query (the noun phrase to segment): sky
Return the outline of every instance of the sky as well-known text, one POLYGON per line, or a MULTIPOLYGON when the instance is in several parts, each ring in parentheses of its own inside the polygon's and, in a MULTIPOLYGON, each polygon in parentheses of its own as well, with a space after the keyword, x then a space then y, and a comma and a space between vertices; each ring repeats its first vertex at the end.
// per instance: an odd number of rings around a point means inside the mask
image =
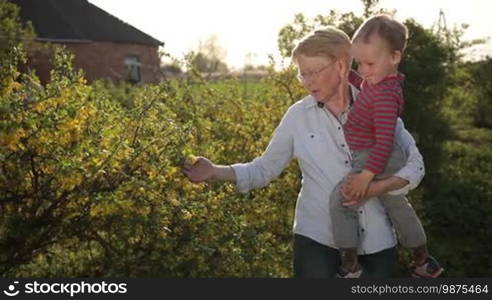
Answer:
MULTIPOLYGON (((159 40, 165 43, 163 50, 180 59, 191 50, 197 50, 200 43, 205 41, 212 36, 216 37, 220 46, 225 50, 225 61, 232 68, 239 69, 247 63, 257 65, 266 64, 270 54, 278 59, 277 40, 278 32, 284 26, 292 22, 296 13, 302 13, 309 19, 319 14, 326 15, 332 8, 341 13, 352 12, 362 16, 363 6, 361 0, 190 0, 161 1, 153 0, 88 0, 93 4, 159 40)), ((411 17, 428 29, 438 21, 440 8, 445 14, 447 26, 450 27, 464 23, 469 24, 464 36, 464 40, 492 37, 492 1, 488 0, 379 0, 379 8, 396 9, 396 18, 402 21, 411 17)), ((475 56, 492 55, 492 40, 474 50, 475 56)))

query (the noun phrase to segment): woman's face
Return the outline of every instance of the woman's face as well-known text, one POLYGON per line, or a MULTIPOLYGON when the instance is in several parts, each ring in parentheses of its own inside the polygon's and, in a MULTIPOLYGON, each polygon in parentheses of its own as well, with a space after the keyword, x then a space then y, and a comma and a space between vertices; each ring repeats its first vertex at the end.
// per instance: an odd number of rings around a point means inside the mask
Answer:
POLYGON ((340 62, 327 57, 319 56, 312 57, 303 55, 299 55, 296 60, 298 67, 298 78, 306 89, 317 101, 326 103, 335 96, 339 90, 343 73, 340 68, 340 62))

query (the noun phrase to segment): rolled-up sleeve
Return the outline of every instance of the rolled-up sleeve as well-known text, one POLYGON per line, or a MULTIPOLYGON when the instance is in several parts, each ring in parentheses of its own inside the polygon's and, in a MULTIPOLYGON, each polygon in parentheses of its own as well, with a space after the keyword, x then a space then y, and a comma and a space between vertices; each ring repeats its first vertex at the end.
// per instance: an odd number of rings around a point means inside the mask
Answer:
POLYGON ((397 123, 396 137, 396 141, 403 149, 407 155, 407 161, 405 165, 396 173, 393 175, 405 179, 410 183, 400 189, 393 191, 388 193, 394 195, 406 194, 411 190, 417 187, 423 178, 425 174, 425 170, 423 158, 417 147, 414 139, 408 131, 404 127, 402 120, 398 118, 397 123))
POLYGON ((245 193, 252 189, 264 187, 272 180, 280 175, 282 171, 286 168, 293 156, 293 143, 292 118, 290 109, 284 117, 274 132, 271 140, 268 146, 261 156, 248 163, 240 163, 232 165, 236 178, 236 188, 238 192, 245 193))

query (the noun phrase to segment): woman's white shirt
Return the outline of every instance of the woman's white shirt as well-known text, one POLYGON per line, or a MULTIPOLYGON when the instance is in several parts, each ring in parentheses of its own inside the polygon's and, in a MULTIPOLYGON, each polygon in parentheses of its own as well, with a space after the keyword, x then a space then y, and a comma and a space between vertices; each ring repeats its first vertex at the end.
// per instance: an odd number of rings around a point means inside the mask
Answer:
MULTIPOLYGON (((342 126, 346 120, 347 112, 343 113, 338 119, 325 108, 319 107, 313 97, 307 96, 290 107, 277 127, 267 148, 261 156, 248 163, 232 164, 236 177, 236 187, 239 192, 245 193, 252 189, 266 186, 270 181, 279 176, 293 158, 297 158, 302 174, 302 185, 297 201, 293 229, 294 233, 308 237, 322 244, 335 248, 332 231, 332 226, 329 208, 329 197, 333 189, 346 175, 350 169, 350 153, 345 140, 342 126)), ((396 239, 394 231, 389 219, 383 207, 377 199, 372 199, 358 208, 359 216, 359 254, 370 254, 396 246, 396 239)), ((416 146, 413 138, 404 127, 402 122, 399 118, 395 135, 397 141, 406 152, 408 156, 407 164, 395 175, 409 181, 408 185, 392 194, 404 194, 418 185, 425 174, 423 159, 416 146)))

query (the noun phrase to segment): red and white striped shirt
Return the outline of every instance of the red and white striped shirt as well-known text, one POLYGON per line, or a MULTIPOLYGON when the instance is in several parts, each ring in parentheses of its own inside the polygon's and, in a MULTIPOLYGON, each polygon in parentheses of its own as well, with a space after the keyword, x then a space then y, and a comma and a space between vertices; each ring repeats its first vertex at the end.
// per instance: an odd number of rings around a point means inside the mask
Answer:
POLYGON ((356 151, 370 149, 369 156, 364 168, 376 174, 382 173, 392 150, 395 130, 397 118, 403 110, 404 102, 402 87, 404 79, 404 75, 400 73, 385 78, 375 85, 371 85, 365 81, 364 82, 356 72, 350 71, 349 82, 361 90, 360 91, 349 114, 344 129, 345 137, 351 151, 356 151))

